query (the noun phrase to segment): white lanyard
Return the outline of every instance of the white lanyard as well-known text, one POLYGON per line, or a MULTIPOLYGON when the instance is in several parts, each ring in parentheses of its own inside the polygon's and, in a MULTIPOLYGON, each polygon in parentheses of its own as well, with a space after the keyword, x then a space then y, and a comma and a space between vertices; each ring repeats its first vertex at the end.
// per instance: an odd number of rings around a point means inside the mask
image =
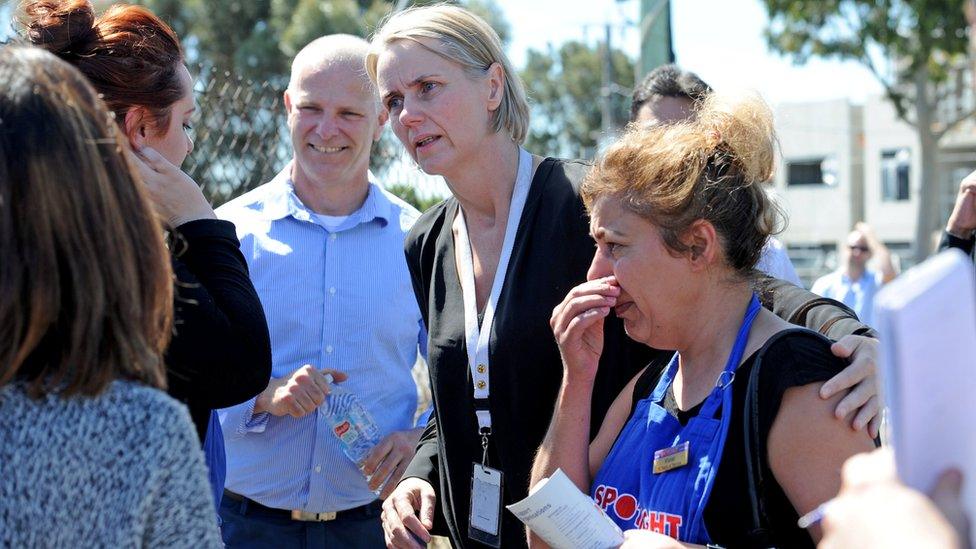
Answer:
MULTIPOLYGON (((503 244, 483 320, 479 329, 472 251, 463 212, 459 207, 458 216, 459 229, 457 250, 460 254, 458 263, 460 280, 463 296, 466 342, 469 368, 471 373, 475 399, 487 399, 489 395, 489 340, 496 308, 513 248, 516 234, 531 182, 532 155, 520 147, 518 172, 512 194, 503 244)), ((485 405, 484 409, 475 409, 480 430, 491 429, 491 413, 485 405)))

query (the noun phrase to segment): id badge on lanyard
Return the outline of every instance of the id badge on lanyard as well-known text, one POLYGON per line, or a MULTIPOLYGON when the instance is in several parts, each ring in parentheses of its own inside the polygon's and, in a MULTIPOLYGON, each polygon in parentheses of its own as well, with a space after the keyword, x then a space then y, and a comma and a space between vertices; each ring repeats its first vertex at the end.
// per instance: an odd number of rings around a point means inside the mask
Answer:
POLYGON ((500 547, 501 543, 500 527, 501 523, 503 479, 503 473, 499 470, 474 462, 471 483, 471 499, 470 503, 468 537, 472 539, 493 547, 500 547))
POLYGON ((488 466, 487 450, 492 430, 490 409, 488 405, 489 388, 489 343, 495 312, 514 245, 515 236, 531 182, 532 156, 523 149, 519 148, 519 166, 513 190, 501 253, 481 325, 478 321, 472 252, 462 209, 458 213, 458 244, 455 249, 460 253, 458 264, 463 298, 467 354, 473 389, 473 396, 483 452, 481 462, 474 461, 472 465, 471 494, 468 534, 471 539, 493 547, 500 547, 501 540, 503 472, 488 466))

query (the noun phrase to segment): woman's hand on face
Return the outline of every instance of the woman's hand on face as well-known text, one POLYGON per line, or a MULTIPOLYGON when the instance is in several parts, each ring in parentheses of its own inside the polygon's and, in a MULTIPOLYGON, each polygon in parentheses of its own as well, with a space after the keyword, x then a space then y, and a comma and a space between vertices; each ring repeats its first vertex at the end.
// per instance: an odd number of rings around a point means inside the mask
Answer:
POLYGON ((573 288, 562 302, 554 308, 550 324, 559 347, 567 377, 580 376, 591 381, 595 376, 603 347, 603 328, 605 319, 620 293, 620 289, 613 276, 590 281, 573 288))
POLYGON ((177 227, 190 221, 216 218, 213 209, 204 196, 198 185, 185 173, 168 161, 152 148, 145 147, 129 156, 148 189, 157 213, 164 219, 169 227, 177 227))

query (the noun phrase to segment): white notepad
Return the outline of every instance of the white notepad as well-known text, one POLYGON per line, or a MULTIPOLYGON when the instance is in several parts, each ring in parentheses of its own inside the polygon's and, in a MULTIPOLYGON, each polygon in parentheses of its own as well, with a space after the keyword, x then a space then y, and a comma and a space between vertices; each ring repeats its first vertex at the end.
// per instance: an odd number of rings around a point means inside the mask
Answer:
POLYGON ((963 501, 971 518, 976 516, 976 284, 972 260, 956 249, 943 252, 908 271, 880 291, 876 296, 874 315, 881 338, 881 355, 880 368, 884 384, 884 396, 890 412, 890 433, 899 477, 905 484, 926 493, 933 487, 940 472, 949 467, 959 468, 964 475, 963 501))

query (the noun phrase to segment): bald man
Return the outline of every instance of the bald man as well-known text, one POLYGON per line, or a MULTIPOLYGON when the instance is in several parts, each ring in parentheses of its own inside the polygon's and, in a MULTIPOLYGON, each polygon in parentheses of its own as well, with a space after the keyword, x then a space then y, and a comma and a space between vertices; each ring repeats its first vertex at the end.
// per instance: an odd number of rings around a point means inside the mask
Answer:
POLYGON ((226 490, 220 510, 225 545, 231 547, 383 547, 380 499, 393 489, 413 455, 421 430, 413 423, 418 394, 410 371, 426 338, 403 253, 404 236, 420 213, 370 180, 368 169, 371 144, 378 139, 386 118, 363 68, 368 44, 357 36, 333 35, 314 40, 296 55, 284 99, 294 156, 292 161, 271 181, 217 209, 218 216, 235 223, 252 278, 268 318, 272 348, 272 376, 265 391, 249 402, 219 411, 226 441, 227 467, 226 490), (327 419, 316 410, 330 398, 326 373, 359 398, 377 422, 381 438, 360 469, 344 452, 327 419))

